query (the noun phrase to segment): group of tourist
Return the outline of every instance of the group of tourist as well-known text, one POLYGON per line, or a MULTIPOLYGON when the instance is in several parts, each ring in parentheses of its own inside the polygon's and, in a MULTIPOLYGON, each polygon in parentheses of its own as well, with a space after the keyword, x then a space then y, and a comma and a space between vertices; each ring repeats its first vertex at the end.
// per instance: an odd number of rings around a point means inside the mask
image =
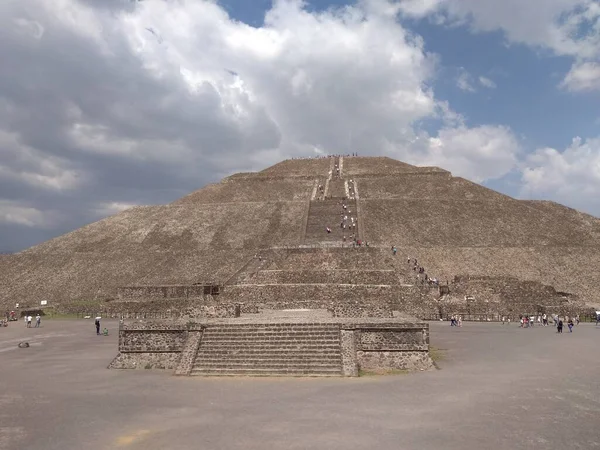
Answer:
MULTIPOLYGON (((410 267, 412 264, 412 269, 416 274, 418 279, 422 285, 427 284, 430 286, 439 286, 439 280, 436 278, 431 278, 426 272, 424 267, 419 265, 416 258, 412 259, 409 255, 407 258, 407 263, 410 267)), ((396 246, 392 246, 392 251, 395 256, 397 251, 396 246)))
MULTIPOLYGON (((30 328, 32 327, 32 323, 33 317, 30 315, 25 315, 24 318, 25 327, 30 328)), ((40 314, 37 314, 35 318, 35 328, 39 328, 41 323, 41 318, 40 314)))
POLYGON ((452 315, 450 319, 451 321, 451 326, 462 327, 462 316, 458 315, 452 315))
MULTIPOLYGON (((557 333, 562 333, 565 322, 569 329, 569 333, 573 331, 574 326, 579 325, 581 316, 577 315, 574 317, 565 316, 564 318, 556 314, 551 317, 544 313, 545 314, 531 315, 521 315, 519 318, 519 328, 533 328, 535 325, 540 326, 547 327, 552 320, 557 329, 557 333)), ((510 317, 502 316, 501 319, 502 325, 510 324, 511 320, 510 317)), ((600 316, 597 321, 597 323, 600 321, 600 316)))
POLYGON ((348 190, 347 195, 348 193, 348 197, 350 200, 354 200, 356 197, 355 183, 354 183, 353 179, 350 179, 347 184, 348 190))

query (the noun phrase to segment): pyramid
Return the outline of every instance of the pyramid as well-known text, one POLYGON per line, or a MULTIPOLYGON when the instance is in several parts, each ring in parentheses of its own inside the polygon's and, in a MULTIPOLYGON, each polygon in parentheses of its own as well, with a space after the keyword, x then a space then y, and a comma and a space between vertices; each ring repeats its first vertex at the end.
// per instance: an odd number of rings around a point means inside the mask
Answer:
POLYGON ((243 310, 296 308, 333 310, 339 316, 384 316, 400 311, 427 319, 453 310, 484 314, 529 312, 534 309, 582 311, 598 303, 596 288, 600 281, 600 219, 552 202, 516 200, 435 167, 418 167, 385 157, 344 157, 285 160, 258 173, 239 173, 205 187, 167 205, 135 207, 13 255, 0 255, 0 307, 10 310, 16 301, 29 308, 46 299, 50 306, 64 312, 103 311, 109 313, 171 311, 201 307, 201 313, 218 315, 240 304, 243 310), (425 271, 415 270, 414 258, 425 271))

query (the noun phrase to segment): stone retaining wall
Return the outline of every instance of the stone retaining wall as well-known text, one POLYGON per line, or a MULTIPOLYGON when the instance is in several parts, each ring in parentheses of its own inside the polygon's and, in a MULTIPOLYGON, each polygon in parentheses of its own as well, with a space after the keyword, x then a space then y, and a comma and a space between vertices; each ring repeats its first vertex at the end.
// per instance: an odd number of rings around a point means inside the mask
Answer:
POLYGON ((200 298, 205 296, 205 285, 169 285, 167 286, 129 286, 117 288, 117 294, 120 299, 137 299, 141 298, 148 299, 171 298, 200 298))
MULTIPOLYGON (((358 376, 360 370, 382 372, 393 370, 424 370, 432 367, 432 362, 429 356, 429 327, 427 323, 413 322, 404 322, 398 319, 373 319, 364 320, 342 319, 330 319, 320 322, 329 324, 340 329, 340 343, 342 355, 342 367, 344 376, 358 376)), ((147 369, 156 368, 172 370, 179 375, 189 375, 197 355, 202 346, 202 336, 208 328, 222 324, 264 324, 263 320, 251 321, 247 319, 220 319, 222 320, 183 323, 171 322, 144 322, 122 323, 119 328, 119 352, 108 368, 131 369, 147 369)), ((280 322, 271 320, 267 324, 272 325, 280 322)))
POLYGON ((426 370, 432 368, 433 363, 429 355, 429 325, 425 323, 364 323, 356 324, 342 325, 342 350, 344 369, 344 373, 348 374, 354 371, 383 372, 395 370, 426 370))
POLYGON ((350 270, 338 269, 336 270, 319 269, 315 270, 261 270, 252 274, 248 274, 241 284, 247 283, 256 284, 299 284, 303 283, 332 284, 370 284, 374 285, 385 284, 396 284, 400 281, 397 275, 393 270, 350 270))

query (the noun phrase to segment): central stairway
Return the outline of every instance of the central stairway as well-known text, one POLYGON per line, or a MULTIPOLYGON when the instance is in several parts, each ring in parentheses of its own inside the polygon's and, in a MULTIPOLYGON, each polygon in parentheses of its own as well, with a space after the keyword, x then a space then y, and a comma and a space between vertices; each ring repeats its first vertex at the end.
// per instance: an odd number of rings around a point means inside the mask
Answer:
POLYGON ((306 323, 275 323, 273 324, 216 324, 206 328, 190 375, 221 376, 342 376, 342 363, 339 326, 332 324, 306 323))

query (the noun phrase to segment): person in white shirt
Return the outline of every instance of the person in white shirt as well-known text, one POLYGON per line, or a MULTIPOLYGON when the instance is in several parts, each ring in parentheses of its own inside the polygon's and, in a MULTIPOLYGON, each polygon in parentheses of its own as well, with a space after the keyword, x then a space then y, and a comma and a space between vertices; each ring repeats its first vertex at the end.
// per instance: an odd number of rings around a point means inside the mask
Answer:
POLYGON ((35 327, 38 328, 40 327, 41 319, 41 318, 40 314, 37 314, 36 317, 36 323, 35 327))
POLYGON ((27 327, 30 328, 31 326, 32 321, 32 317, 33 316, 29 315, 27 317, 27 327))

